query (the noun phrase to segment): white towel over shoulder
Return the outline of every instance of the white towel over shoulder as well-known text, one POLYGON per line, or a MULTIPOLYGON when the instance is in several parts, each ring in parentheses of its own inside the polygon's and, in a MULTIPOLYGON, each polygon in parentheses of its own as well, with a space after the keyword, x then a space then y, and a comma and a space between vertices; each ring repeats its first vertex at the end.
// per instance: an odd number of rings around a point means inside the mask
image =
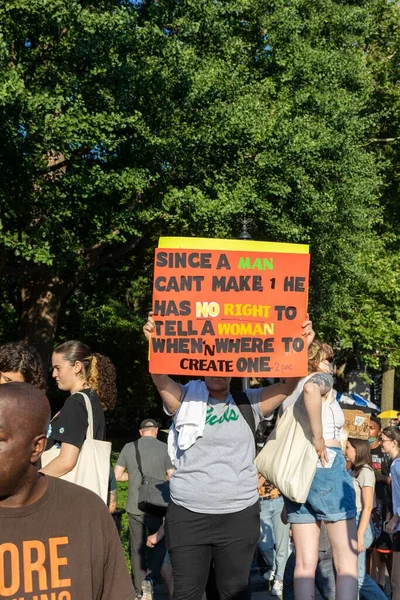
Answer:
POLYGON ((171 426, 168 437, 168 453, 171 460, 174 463, 178 449, 183 452, 194 444, 198 437, 202 437, 204 431, 209 393, 208 389, 203 381, 199 380, 193 380, 189 382, 187 392, 182 402, 175 420, 171 426))

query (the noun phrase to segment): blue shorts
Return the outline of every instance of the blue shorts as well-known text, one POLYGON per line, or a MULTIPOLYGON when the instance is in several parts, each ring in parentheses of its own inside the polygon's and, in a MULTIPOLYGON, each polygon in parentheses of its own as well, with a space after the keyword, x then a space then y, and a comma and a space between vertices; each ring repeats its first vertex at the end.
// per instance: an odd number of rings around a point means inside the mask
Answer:
POLYGON ((296 503, 284 497, 288 521, 290 523, 313 523, 317 521, 324 521, 333 522, 355 518, 356 514, 355 493, 351 476, 346 472, 344 455, 340 448, 332 447, 330 448, 336 452, 336 457, 331 468, 317 468, 306 502, 302 504, 296 503))

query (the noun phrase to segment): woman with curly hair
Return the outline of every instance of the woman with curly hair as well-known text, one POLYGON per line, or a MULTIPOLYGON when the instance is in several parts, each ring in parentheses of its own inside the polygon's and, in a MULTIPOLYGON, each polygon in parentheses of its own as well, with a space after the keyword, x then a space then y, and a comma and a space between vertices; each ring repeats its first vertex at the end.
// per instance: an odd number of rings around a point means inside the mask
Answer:
MULTIPOLYGON (((300 503, 284 498, 288 521, 291 525, 295 549, 294 591, 296 600, 312 600, 315 596, 314 588, 316 571, 319 555, 318 550, 321 525, 324 522, 332 552, 333 560, 336 572, 336 600, 356 600, 358 593, 356 539, 356 512, 355 493, 350 475, 346 472, 344 457, 341 448, 341 431, 345 422, 343 412, 331 391, 333 387, 333 349, 327 344, 314 339, 308 350, 308 367, 309 375, 306 380, 302 380, 303 401, 312 434, 312 443, 320 460, 305 503, 300 503)), ((299 398, 298 394, 283 401, 282 408, 285 409, 299 398)))
POLYGON ((105 423, 104 410, 114 408, 116 401, 115 369, 111 361, 106 357, 96 353, 92 353, 89 347, 79 341, 68 341, 55 348, 52 357, 52 376, 56 381, 58 388, 70 393, 62 409, 51 421, 47 446, 47 451, 56 444, 61 448, 58 456, 42 468, 42 472, 57 477, 62 477, 74 468, 78 460, 80 450, 85 440, 88 423, 88 416, 84 394, 90 399, 93 415, 93 433, 94 439, 105 440, 105 423))
POLYGON ((0 384, 16 381, 29 383, 45 392, 45 383, 43 365, 40 357, 35 348, 24 343, 20 342, 11 342, 0 346, 0 384))

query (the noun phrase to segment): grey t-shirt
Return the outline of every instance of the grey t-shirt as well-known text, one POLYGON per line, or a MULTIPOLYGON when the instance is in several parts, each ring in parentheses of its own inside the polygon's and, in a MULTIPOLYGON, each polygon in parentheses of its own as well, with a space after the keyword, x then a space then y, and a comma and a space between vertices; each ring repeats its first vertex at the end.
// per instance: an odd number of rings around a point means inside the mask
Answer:
MULTIPOLYGON (((204 434, 187 450, 178 454, 175 463, 176 468, 170 480, 171 500, 176 504, 196 513, 218 514, 238 512, 256 503, 258 499, 257 482, 257 472, 253 462, 255 457, 255 441, 249 426, 242 416, 230 393, 223 402, 209 397, 204 434)), ((263 417, 260 406, 261 388, 246 390, 254 413, 256 428, 263 417)), ((183 386, 183 402, 187 387, 183 386)))
MULTIPOLYGON (((138 441, 142 470, 144 474, 160 480, 167 480, 166 471, 174 468, 169 458, 166 444, 153 437, 147 436, 141 437, 138 441)), ((136 515, 141 515, 145 514, 138 508, 138 492, 142 479, 138 466, 134 441, 125 445, 122 450, 117 461, 117 465, 125 468, 129 472, 128 489, 128 498, 126 508, 127 512, 136 515)))
POLYGON ((356 501, 357 513, 361 512, 363 508, 362 503, 362 487, 371 487, 374 491, 375 487, 375 475, 373 470, 369 465, 364 465, 361 469, 358 477, 355 477, 354 472, 351 473, 353 479, 353 483, 356 494, 356 501))

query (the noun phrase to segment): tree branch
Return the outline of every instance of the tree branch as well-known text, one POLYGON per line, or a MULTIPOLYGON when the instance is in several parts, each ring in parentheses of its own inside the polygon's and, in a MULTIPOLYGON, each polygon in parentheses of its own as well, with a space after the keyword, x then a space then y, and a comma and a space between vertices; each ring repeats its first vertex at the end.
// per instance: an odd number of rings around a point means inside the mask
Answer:
POLYGON ((391 138, 375 138, 371 140, 371 143, 377 142, 381 142, 384 143, 396 141, 400 139, 400 137, 395 137, 391 138))
POLYGON ((367 146, 373 143, 387 143, 394 142, 400 140, 400 137, 395 137, 391 138, 374 138, 363 144, 358 145, 357 147, 362 147, 367 146))
POLYGON ((135 248, 144 237, 141 236, 133 240, 131 240, 112 250, 104 254, 102 252, 106 245, 105 243, 99 244, 92 247, 85 258, 86 266, 74 272, 70 277, 65 280, 68 290, 72 291, 91 269, 100 267, 108 263, 113 262, 126 254, 135 248))
MULTIPOLYGON (((98 250, 102 250, 102 249, 107 247, 108 243, 106 242, 99 242, 88 248, 80 248, 74 252, 79 255, 87 255, 94 252, 98 252, 98 250)), ((119 235, 121 231, 117 228, 111 232, 110 236, 119 235)))
MULTIPOLYGON (((135 248, 144 237, 141 236, 135 239, 130 240, 114 249, 104 253, 103 252, 108 245, 105 243, 99 243, 90 248, 86 254, 85 259, 85 266, 75 271, 63 281, 59 279, 59 284, 64 286, 69 294, 91 269, 100 267, 116 260, 123 256, 135 248)), ((33 265, 20 267, 4 266, 2 274, 12 277, 20 278, 34 275, 41 272, 46 269, 46 265, 31 264, 33 265)), ((0 259, 3 257, 0 254, 0 259)))
POLYGON ((43 269, 43 265, 33 264, 28 267, 28 266, 21 267, 5 266, 2 272, 5 275, 12 277, 19 278, 24 277, 28 275, 32 275, 39 272, 43 269))
POLYGON ((143 238, 141 237, 129 241, 117 248, 103 255, 101 255, 91 263, 89 268, 99 267, 110 262, 113 262, 117 259, 126 254, 135 248, 143 238))

